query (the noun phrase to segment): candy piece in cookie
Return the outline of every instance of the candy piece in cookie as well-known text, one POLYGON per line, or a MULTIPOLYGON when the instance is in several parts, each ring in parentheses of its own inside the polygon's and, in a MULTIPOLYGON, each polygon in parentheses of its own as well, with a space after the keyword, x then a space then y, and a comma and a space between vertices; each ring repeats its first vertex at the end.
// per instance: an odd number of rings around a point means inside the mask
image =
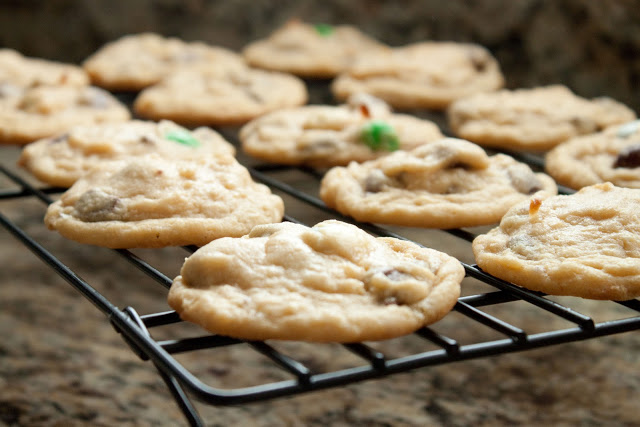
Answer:
POLYGON ((182 319, 198 324, 213 333, 251 340, 281 339, 326 342, 354 342, 387 339, 410 333, 445 316, 456 303, 465 271, 456 259, 446 254, 394 238, 375 238, 355 226, 329 219, 310 228, 299 224, 285 223, 257 226, 247 235, 240 238, 222 238, 202 247, 186 260, 179 276, 175 278, 168 296, 169 305, 177 311, 182 319))
POLYGON ((78 242, 113 248, 154 247, 189 245, 201 246, 220 237, 245 235, 256 225, 281 221, 284 210, 283 201, 265 186, 254 182, 246 169, 230 155, 221 155, 214 157, 203 156, 187 160, 146 157, 122 164, 111 164, 92 170, 78 181, 47 209, 45 222, 49 229, 56 230, 63 236, 78 242))
POLYGON ((31 88, 21 89, 16 93, 4 98, 0 97, 0 143, 25 144, 39 139, 62 134, 75 125, 84 124, 92 124, 108 122, 122 122, 130 119, 130 114, 127 108, 113 96, 100 88, 89 86, 40 86, 31 88))
POLYGON ((574 189, 578 189, 598 183, 609 182, 619 187, 640 188, 640 120, 635 120, 621 125, 611 126, 600 132, 573 138, 559 145, 547 153, 545 159, 545 169, 558 183, 574 189))
POLYGON ((0 88, 5 85, 10 85, 24 88, 45 85, 56 85, 84 86, 89 84, 89 77, 81 67, 71 64, 37 58, 23 56, 22 54, 17 51, 7 48, 0 48, 0 88))
POLYGON ((177 72, 157 84, 142 91, 135 100, 134 109, 139 116, 155 120, 168 119, 186 125, 238 125, 275 110, 290 107, 295 107, 306 103, 308 94, 304 83, 295 76, 282 73, 246 68, 229 71, 218 67, 205 70, 194 70, 177 72))
POLYGON ((447 113, 450 127, 456 135, 484 146, 518 150, 549 150, 557 145, 574 137, 598 132, 609 126, 620 124, 635 119, 636 115, 631 109, 613 99, 602 97, 589 100, 576 95, 563 85, 554 85, 529 89, 505 90, 492 93, 478 94, 458 101, 451 105, 447 113))
POLYGON ((354 162, 345 167, 334 167, 327 172, 321 182, 320 197, 329 206, 360 221, 420 227, 443 228, 468 227, 496 223, 512 205, 537 193, 542 197, 557 193, 555 182, 547 175, 533 172, 528 166, 502 154, 488 156, 479 146, 463 140, 446 138, 421 146, 410 151, 398 151, 381 158, 359 164, 354 162))
POLYGON ((327 167, 347 164, 351 161, 361 162, 378 158, 398 149, 408 150, 444 137, 434 122, 404 114, 394 114, 384 101, 366 94, 357 94, 350 97, 346 104, 336 106, 322 105, 311 105, 274 112, 253 120, 242 128, 239 134, 243 150, 252 156, 269 162, 294 165, 306 165, 316 167, 327 167))
POLYGON ((170 74, 183 69, 206 69, 212 67, 233 69, 244 67, 244 62, 240 55, 228 49, 199 42, 189 42, 171 37, 166 37, 153 33, 141 33, 127 35, 106 44, 84 61, 83 66, 95 85, 114 91, 137 91, 157 83, 170 74))
POLYGON ((355 27, 346 25, 311 24, 296 20, 291 20, 265 39, 257 40, 246 46, 242 53, 245 59, 250 65, 260 68, 277 71, 288 72, 303 77, 330 78, 335 76, 350 66, 356 56, 366 54, 371 51, 386 50, 388 47, 363 33, 355 27))
POLYGON ((488 50, 478 45, 448 42, 422 42, 381 51, 371 52, 358 56, 352 66, 334 80, 331 87, 332 92, 337 99, 343 100, 355 93, 366 92, 383 99, 396 109, 443 109, 456 100, 477 93, 491 91, 501 88, 504 84, 504 79, 497 62, 488 50))
POLYGON ((553 295, 567 295, 593 299, 626 300, 640 296, 640 221, 637 213, 640 208, 640 190, 621 188, 607 182, 586 187, 573 195, 559 195, 539 201, 535 209, 531 209, 534 198, 517 203, 503 218, 499 227, 475 238, 472 245, 477 265, 490 274, 523 287, 553 295))
POLYGON ((235 155, 235 148, 212 129, 204 127, 188 130, 170 121, 152 122, 133 120, 124 122, 74 126, 68 132, 52 137, 43 139, 27 145, 22 151, 18 164, 32 173, 36 178, 53 186, 68 187, 90 170, 108 162, 119 162, 145 156, 157 156, 169 159, 183 159, 203 157, 214 157, 221 154, 235 155))

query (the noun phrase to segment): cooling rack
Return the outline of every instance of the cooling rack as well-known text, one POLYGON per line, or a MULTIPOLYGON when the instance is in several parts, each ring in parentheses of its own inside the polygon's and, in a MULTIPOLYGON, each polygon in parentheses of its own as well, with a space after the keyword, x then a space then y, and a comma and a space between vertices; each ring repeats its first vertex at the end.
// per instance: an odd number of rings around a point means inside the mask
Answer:
MULTIPOLYGON (((351 366, 327 371, 318 371, 305 359, 297 358, 278 348, 277 343, 246 341, 216 335, 175 333, 171 338, 155 339, 152 334, 155 329, 183 323, 173 310, 140 315, 134 306, 119 307, 59 259, 61 255, 50 252, 24 230, 2 213, 0 203, 0 222, 4 228, 100 310, 136 355, 154 365, 190 425, 204 425, 192 399, 211 405, 238 405, 334 387, 435 365, 532 349, 626 332, 640 329, 640 300, 596 302, 624 307, 624 314, 613 319, 601 320, 566 303, 537 292, 528 291, 485 273, 475 265, 461 261, 466 272, 465 280, 480 283, 484 290, 461 296, 452 312, 463 318, 469 327, 488 328, 494 334, 470 343, 460 341, 454 334, 438 331, 439 323, 419 330, 407 338, 416 341, 411 351, 396 355, 376 343, 357 343, 340 345, 342 351, 350 353, 358 361, 351 366), (244 351, 254 352, 267 358, 274 368, 287 374, 288 379, 269 381, 255 385, 232 388, 217 387, 210 385, 177 359, 177 355, 208 349, 217 349, 241 345, 244 351), (506 318, 491 313, 491 308, 516 303, 523 304, 562 322, 547 321, 537 331, 531 331, 506 318)), ((317 188, 323 172, 311 169, 259 164, 243 159, 253 178, 289 200, 330 217, 353 223, 374 235, 410 240, 422 245, 434 247, 444 234, 468 247, 477 233, 474 229, 437 230, 439 237, 421 242, 412 239, 415 229, 394 230, 367 223, 355 222, 326 207, 317 196, 317 188), (298 179, 282 179, 283 174, 297 173, 298 179), (312 185, 299 185, 303 181, 312 185)), ((43 211, 63 189, 37 187, 24 179, 3 158, 0 173, 10 184, 0 190, 0 200, 39 200, 43 211)), ((128 250, 115 250, 124 262, 143 272, 161 287, 168 289, 173 281, 155 266, 128 250)), ((519 159, 539 169, 542 163, 534 156, 518 155, 519 159)), ((283 220, 304 223, 306 218, 288 216, 283 220)), ((226 138, 236 143, 234 131, 223 131, 226 138)), ((197 248, 183 247, 186 256, 197 248)))

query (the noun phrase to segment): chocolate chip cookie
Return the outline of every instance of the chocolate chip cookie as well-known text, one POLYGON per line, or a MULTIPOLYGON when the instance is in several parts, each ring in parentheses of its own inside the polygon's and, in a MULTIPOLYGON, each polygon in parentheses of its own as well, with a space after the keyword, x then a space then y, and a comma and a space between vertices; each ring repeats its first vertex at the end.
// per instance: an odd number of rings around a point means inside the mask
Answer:
POLYGON ((275 163, 319 167, 345 165, 352 161, 360 162, 377 158, 399 149, 408 150, 443 137, 439 129, 433 122, 402 114, 394 114, 384 101, 365 94, 357 94, 350 97, 346 104, 337 106, 321 105, 313 105, 277 111, 258 118, 245 125, 240 131, 239 135, 244 151, 254 157, 275 163))
POLYGON ((326 342, 353 342, 388 339, 412 332, 445 316, 455 304, 460 293, 460 283, 464 276, 462 265, 454 258, 435 250, 421 247, 414 243, 391 238, 376 238, 352 225, 329 219, 310 228, 299 224, 285 223, 257 226, 246 236, 239 238, 222 238, 202 247, 186 260, 179 276, 174 279, 168 297, 169 304, 185 320, 196 323, 213 333, 251 340, 281 339, 326 342))
POLYGON ((360 221, 420 227, 443 228, 453 228, 485 225, 498 222, 511 206, 535 193, 542 197, 557 193, 556 183, 547 175, 533 172, 529 167, 504 154, 488 156, 481 147, 463 140, 446 138, 416 148, 411 151, 399 151, 378 159, 359 164, 354 162, 345 167, 336 167, 329 170, 321 181, 320 196, 326 205, 360 221))
POLYGON ((19 52, 8 48, 0 48, 0 92, 3 92, 2 86, 16 86, 19 88, 24 88, 43 85, 61 85, 84 86, 89 84, 89 77, 81 67, 71 64, 31 57, 26 57, 19 52))
POLYGON ((535 195, 529 200, 522 201, 509 210, 498 227, 485 234, 476 237, 472 245, 477 264, 488 273, 526 288, 554 295, 567 295, 593 299, 626 300, 640 296, 640 222, 638 215, 640 208, 640 190, 616 187, 609 182, 586 187, 572 195, 560 195, 541 200, 535 195))

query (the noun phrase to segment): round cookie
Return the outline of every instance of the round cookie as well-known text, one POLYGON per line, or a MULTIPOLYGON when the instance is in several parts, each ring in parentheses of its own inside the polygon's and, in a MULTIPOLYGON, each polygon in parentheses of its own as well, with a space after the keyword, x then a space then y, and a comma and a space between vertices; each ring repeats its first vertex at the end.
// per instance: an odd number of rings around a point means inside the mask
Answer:
POLYGON ((487 147, 495 147, 507 149, 547 150, 575 136, 598 132, 606 127, 635 119, 635 113, 624 105, 609 98, 603 97, 590 100, 577 96, 562 84, 528 89, 505 90, 471 96, 453 103, 447 112, 450 127, 455 135, 487 147))
POLYGON ((89 84, 89 77, 80 66, 37 58, 27 57, 16 51, 8 48, 0 48, 0 93, 3 92, 2 86, 9 85, 16 86, 22 88, 43 85, 62 85, 83 86, 89 84))
POLYGON ((198 250, 185 261, 179 276, 175 278, 168 295, 168 303, 185 320, 196 323, 213 333, 251 340, 279 339, 324 342, 356 342, 387 339, 410 333, 445 316, 454 306, 460 293, 460 283, 465 274, 462 265, 454 258, 435 250, 421 247, 414 243, 391 238, 376 238, 352 225, 329 219, 310 228, 299 224, 283 223, 256 227, 245 237, 219 239, 198 250))
POLYGON ((134 110, 139 116, 155 120, 168 119, 186 125, 236 125, 245 123, 256 117, 278 109, 302 105, 307 102, 307 91, 303 81, 292 75, 255 69, 246 67, 232 71, 220 69, 195 70, 176 72, 158 84, 143 90, 134 101, 134 110))
POLYGON ((66 133, 34 142, 24 147, 17 164, 30 171, 36 178, 53 186, 69 187, 90 170, 107 162, 121 161, 144 156, 154 155, 169 159, 183 159, 235 154, 235 148, 214 130, 203 127, 190 131, 170 121, 163 121, 159 123, 134 120, 125 122, 75 126, 66 133))
POLYGON ((558 183, 574 189, 578 189, 598 183, 609 182, 619 187, 640 188, 640 119, 617 126, 612 126, 598 133, 573 138, 557 146, 545 155, 545 169, 558 183))
POLYGON ((357 55, 379 50, 387 50, 386 46, 361 32, 355 27, 346 25, 332 26, 324 24, 314 25, 297 20, 290 20, 267 38, 255 41, 247 45, 242 53, 248 64, 260 68, 277 71, 288 72, 302 77, 325 78, 331 78, 343 71, 351 64, 357 55))
POLYGON ((188 42, 172 37, 166 37, 153 33, 138 33, 124 36, 106 44, 85 60, 82 66, 89 75, 93 84, 114 91, 137 91, 157 83, 168 75, 181 69, 206 68, 213 67, 234 69, 245 66, 241 56, 230 50, 221 47, 213 46, 200 42, 188 42))
POLYGON ((91 86, 39 86, 19 90, 11 95, 0 99, 0 143, 26 144, 33 141, 62 133, 74 125, 109 122, 119 122, 129 120, 130 114, 127 108, 109 93, 99 88, 91 86))
POLYGON ((609 182, 586 187, 572 195, 560 195, 541 200, 535 196, 514 206, 504 217, 498 227, 474 239, 472 246, 477 264, 488 273, 523 287, 553 295, 568 295, 601 300, 626 300, 640 296, 640 221, 638 215, 640 208, 640 190, 615 187, 609 182))
POLYGON ((432 122, 407 115, 393 114, 385 102, 369 95, 358 94, 350 97, 347 104, 336 106, 313 105, 277 111, 258 118, 248 123, 240 130, 239 137, 244 151, 254 157, 276 163, 294 165, 306 165, 314 167, 327 167, 345 165, 352 161, 361 162, 377 158, 397 149, 408 150, 443 137, 438 127, 432 122))
POLYGON ((320 196, 326 205, 359 221, 444 229, 485 225, 498 222, 511 206, 537 192, 542 196, 558 193, 555 182, 545 174, 533 173, 527 165, 502 154, 488 156, 479 146, 463 140, 446 138, 416 148, 410 152, 399 151, 382 158, 360 164, 353 162, 346 167, 335 167, 327 172, 321 182, 320 196))
POLYGON ((122 164, 112 164, 94 169, 81 178, 56 201, 48 207, 44 220, 49 229, 56 230, 65 237, 83 243, 113 248, 151 248, 186 245, 203 245, 220 237, 245 235, 256 225, 282 221, 284 206, 281 198, 271 193, 267 186, 253 182, 248 171, 229 154, 215 157, 184 160, 172 160, 155 157, 147 157, 122 164))
POLYGON ((501 88, 504 84, 504 79, 497 62, 488 50, 478 45, 449 42, 422 42, 383 51, 371 52, 359 56, 352 66, 334 80, 331 87, 332 92, 337 99, 343 100, 352 94, 363 92, 379 97, 397 109, 443 109, 456 100, 477 93, 491 91, 501 88))

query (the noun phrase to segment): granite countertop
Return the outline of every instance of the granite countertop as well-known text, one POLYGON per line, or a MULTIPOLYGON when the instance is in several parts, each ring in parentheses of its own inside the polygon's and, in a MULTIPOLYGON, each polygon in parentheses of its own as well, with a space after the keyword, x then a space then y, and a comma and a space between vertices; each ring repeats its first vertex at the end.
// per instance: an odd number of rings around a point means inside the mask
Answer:
MULTIPOLYGON (((195 404, 207 425, 412 426, 437 425, 447 426, 534 425, 638 426, 640 334, 635 331, 584 341, 425 368, 380 379, 290 397, 229 407, 195 404)), ((0 424, 39 426, 165 426, 186 425, 186 421, 151 363, 140 360, 126 345, 101 312, 2 228, 0 244, 0 424)), ((0 200, 0 212, 16 223, 120 308, 131 304, 142 314, 167 310, 165 290, 129 264, 114 251, 80 245, 64 239, 42 226, 43 204, 30 200, 0 200)), ((205 351, 176 355, 177 359, 218 388, 230 388, 280 379, 283 374, 261 358, 237 345, 213 352, 205 351)), ((334 369, 352 364, 354 356, 335 345, 276 344, 286 351, 296 354, 313 370, 334 369)), ((508 318, 526 330, 536 332, 548 322, 559 321, 528 306, 505 304, 493 308, 492 314, 508 318)), ((171 277, 177 274, 185 254, 174 249, 135 252, 171 277)), ((571 306, 598 319, 615 318, 625 314, 624 308, 614 303, 570 299, 571 306)), ((452 316, 443 320, 442 331, 471 342, 485 333, 465 328, 464 318, 452 316)), ((415 342, 401 339, 380 343, 380 349, 391 354, 415 351, 415 342)), ((0 147, 0 163, 12 167, 19 149, 15 147, 0 147)), ((0 189, 9 185, 0 178, 0 189)), ((469 256, 462 250, 459 257, 469 256)))

